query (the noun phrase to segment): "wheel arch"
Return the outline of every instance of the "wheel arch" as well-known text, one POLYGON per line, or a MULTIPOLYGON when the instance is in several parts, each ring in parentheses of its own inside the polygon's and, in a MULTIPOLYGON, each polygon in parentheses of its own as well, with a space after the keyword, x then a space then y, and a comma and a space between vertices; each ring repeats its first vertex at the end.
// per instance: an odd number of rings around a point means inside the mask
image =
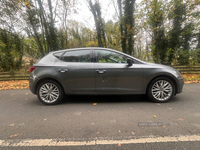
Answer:
POLYGON ((175 92, 175 96, 178 90, 178 88, 176 80, 172 77, 168 75, 160 75, 153 77, 148 83, 146 87, 145 93, 146 91, 146 94, 151 82, 155 79, 160 77, 164 77, 170 79, 173 83, 175 87, 175 91, 174 94, 175 92))
POLYGON ((57 79, 50 77, 43 77, 45 78, 40 78, 42 79, 38 80, 35 86, 35 90, 34 88, 35 92, 36 95, 37 93, 37 89, 40 84, 41 83, 47 80, 51 80, 58 83, 61 87, 64 93, 65 91, 65 90, 63 86, 57 79))

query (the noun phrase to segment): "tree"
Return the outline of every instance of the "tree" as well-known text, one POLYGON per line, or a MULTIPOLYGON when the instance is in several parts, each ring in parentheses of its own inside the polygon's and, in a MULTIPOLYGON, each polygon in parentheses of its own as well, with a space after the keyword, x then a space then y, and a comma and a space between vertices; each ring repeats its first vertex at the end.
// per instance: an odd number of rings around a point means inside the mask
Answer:
POLYGON ((134 38, 133 40, 134 32, 134 16, 135 4, 135 0, 124 0, 124 2, 121 1, 123 0, 118 0, 119 16, 120 21, 121 39, 122 51, 131 55, 134 55, 134 38))
POLYGON ((22 63, 23 49, 23 38, 20 34, 21 27, 18 27, 18 32, 17 29, 17 25, 19 25, 22 23, 21 20, 18 19, 14 16, 17 14, 18 10, 16 7, 20 5, 19 4, 18 0, 14 1, 0 1, 0 71, 9 71, 15 69, 19 69, 22 63))
POLYGON ((107 47, 109 48, 116 49, 120 49, 121 47, 121 45, 120 40, 121 40, 120 36, 121 36, 119 32, 120 30, 118 23, 118 22, 115 23, 111 20, 109 20, 109 21, 105 23, 105 31, 107 42, 107 47))
POLYGON ((182 0, 172 0, 170 4, 172 6, 169 9, 173 10, 169 12, 169 19, 172 19, 173 25, 172 29, 173 30, 169 31, 169 60, 168 58, 169 63, 173 63, 172 62, 175 56, 176 51, 180 48, 181 44, 181 36, 180 38, 182 31, 182 24, 184 21, 184 16, 186 12, 186 7, 182 0))
POLYGON ((180 65, 188 65, 189 63, 189 58, 190 42, 193 37, 194 25, 193 23, 189 23, 187 24, 186 24, 184 28, 182 30, 182 44, 181 42, 182 47, 182 51, 181 52, 183 53, 179 53, 179 57, 178 60, 180 65))
POLYGON ((103 19, 101 15, 101 8, 99 2, 100 1, 95 1, 94 5, 91 0, 88 1, 90 10, 92 12, 94 19, 96 28, 98 43, 99 47, 107 47, 106 45, 106 41, 104 27, 104 23, 103 19))
POLYGON ((158 63, 166 63, 167 50, 167 46, 168 42, 166 36, 165 37, 164 17, 164 8, 163 10, 164 5, 161 1, 155 0, 153 0, 148 3, 146 1, 146 8, 148 11, 148 18, 147 23, 149 24, 152 34, 152 53, 154 61, 158 63))

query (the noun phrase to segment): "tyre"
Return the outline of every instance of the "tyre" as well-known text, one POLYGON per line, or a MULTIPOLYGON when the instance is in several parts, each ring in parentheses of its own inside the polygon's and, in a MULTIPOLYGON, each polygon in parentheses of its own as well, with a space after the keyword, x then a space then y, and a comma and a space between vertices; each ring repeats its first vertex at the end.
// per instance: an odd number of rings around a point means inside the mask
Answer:
POLYGON ((169 79, 165 77, 161 77, 154 79, 149 85, 147 90, 147 94, 150 100, 152 100, 154 102, 163 103, 168 101, 174 96, 175 92, 175 87, 173 82, 169 79))
POLYGON ((54 105, 59 103, 63 99, 64 93, 64 92, 61 86, 56 82, 51 80, 47 80, 45 81, 40 84, 39 85, 37 89, 37 96, 38 98, 43 104, 48 105, 54 105))

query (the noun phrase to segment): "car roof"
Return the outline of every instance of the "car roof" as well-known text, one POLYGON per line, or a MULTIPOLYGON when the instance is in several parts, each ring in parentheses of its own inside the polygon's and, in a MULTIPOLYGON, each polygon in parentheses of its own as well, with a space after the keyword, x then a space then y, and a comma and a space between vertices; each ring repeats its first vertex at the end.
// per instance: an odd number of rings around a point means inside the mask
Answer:
POLYGON ((97 49, 100 50, 98 49, 110 50, 117 51, 112 49, 107 48, 97 47, 82 47, 84 48, 80 48, 66 49, 54 51, 49 52, 51 53, 60 52, 67 51, 71 50, 69 51, 78 50, 84 50, 93 49, 93 50, 97 49))

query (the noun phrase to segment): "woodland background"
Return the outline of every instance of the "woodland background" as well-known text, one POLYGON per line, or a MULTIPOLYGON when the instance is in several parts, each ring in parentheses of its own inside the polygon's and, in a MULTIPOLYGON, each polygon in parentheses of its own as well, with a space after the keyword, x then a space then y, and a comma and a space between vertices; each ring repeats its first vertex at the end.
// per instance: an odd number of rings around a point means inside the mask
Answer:
POLYGON ((101 4, 101 0, 82 0, 88 7, 86 8, 90 11, 95 24, 93 27, 78 21, 68 18, 79 13, 77 6, 80 2, 80 0, 4 0, 0 0, 0 72, 10 72, 11 75, 18 70, 25 69, 51 51, 71 48, 86 47, 102 47, 114 49, 128 54, 145 61, 171 65, 200 65, 200 0, 142 0, 138 3, 133 0, 109 0, 109 5, 113 5, 115 9, 115 13, 112 20, 105 21, 101 13, 105 10, 101 4))

